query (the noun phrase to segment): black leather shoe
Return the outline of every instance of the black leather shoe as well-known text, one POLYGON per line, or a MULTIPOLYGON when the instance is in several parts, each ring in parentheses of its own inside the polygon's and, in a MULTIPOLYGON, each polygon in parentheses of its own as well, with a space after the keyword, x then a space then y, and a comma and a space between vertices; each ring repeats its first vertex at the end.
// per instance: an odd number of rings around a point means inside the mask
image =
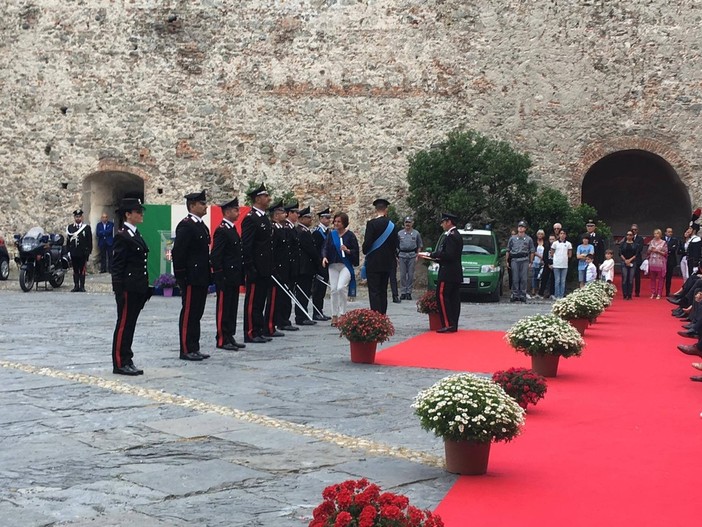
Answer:
POLYGON ((130 376, 135 376, 139 375, 139 374, 136 369, 133 368, 128 365, 120 368, 113 368, 113 374, 125 375, 130 376))
POLYGON ((682 327, 685 329, 693 329, 695 324, 693 323, 687 323, 689 324, 684 324, 682 327))
POLYGON ((675 305, 679 305, 681 299, 677 297, 667 297, 666 300, 671 303, 675 305))
POLYGON ((255 336, 257 337, 249 338, 245 338, 244 342, 249 343, 266 343, 269 341, 259 336, 255 336))
POLYGON ((687 317, 687 314, 683 311, 679 312, 681 313, 675 313, 674 316, 678 318, 683 318, 687 317))
POLYGON ((143 375, 144 373, 144 371, 138 368, 132 363, 126 366, 126 367, 130 368, 136 372, 138 376, 139 375, 143 375))
POLYGON ((696 339, 699 337, 697 333, 693 331, 689 330, 685 331, 677 331, 678 335, 688 338, 692 338, 696 339))
POLYGON ((407 300, 412 300, 412 298, 411 294, 407 294, 406 297, 407 300))
POLYGON ((289 326, 284 326, 279 329, 281 329, 285 331, 299 331, 299 327, 298 327, 291 325, 287 325, 289 326))
POLYGON ((702 357, 702 351, 699 350, 696 345, 678 345, 677 347, 679 350, 685 354, 689 355, 698 356, 702 357))
POLYGON ((316 325, 316 322, 312 320, 302 320, 304 321, 297 322, 295 323, 299 326, 301 325, 304 326, 309 326, 316 325))
POLYGON ((398 297, 393 297, 393 303, 401 303, 401 299, 398 297))
POLYGON ((243 344, 238 342, 234 339, 232 339, 231 343, 235 346, 240 349, 244 349, 246 346, 243 344))
POLYGON ((207 359, 210 358, 210 354, 203 353, 200 351, 196 352, 194 352, 200 355, 203 359, 207 359))
POLYGON ((218 349, 221 349, 231 351, 235 351, 239 349, 235 344, 230 343, 226 343, 222 346, 217 346, 218 349))
POLYGON ((260 335, 260 337, 264 339, 267 342, 269 342, 273 340, 273 338, 269 336, 265 335, 260 335))
POLYGON ((457 332, 457 328, 455 327, 445 327, 435 331, 438 333, 452 333, 457 332))
POLYGON ((264 338, 267 337, 284 337, 285 335, 285 334, 277 330, 272 333, 265 335, 264 338))
POLYGON ((327 319, 326 317, 318 315, 314 314, 316 315, 313 315, 313 320, 316 321, 326 321, 327 319))
POLYGON ((71 292, 79 292, 79 288, 75 287, 74 288, 69 291, 71 292))
POLYGON ((194 361, 201 361, 205 358, 199 353, 195 352, 191 352, 186 354, 181 354, 180 357, 181 360, 194 361))
POLYGON ((691 376, 690 379, 692 381, 698 382, 702 382, 702 376, 691 376))

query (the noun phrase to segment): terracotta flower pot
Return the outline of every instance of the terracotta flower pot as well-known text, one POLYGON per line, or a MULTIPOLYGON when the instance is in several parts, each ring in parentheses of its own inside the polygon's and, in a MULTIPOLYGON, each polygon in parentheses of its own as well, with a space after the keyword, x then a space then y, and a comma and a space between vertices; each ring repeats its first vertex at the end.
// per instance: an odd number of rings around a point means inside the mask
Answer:
POLYGON ((429 320, 429 328, 431 331, 435 331, 442 328, 441 318, 439 314, 437 313, 430 313, 428 314, 429 320))
POLYGON ((585 331, 589 324, 589 320, 585 318, 577 318, 569 320, 570 324, 577 329, 581 336, 585 336, 585 331))
POLYGON ((491 443, 477 443, 469 441, 455 441, 448 439, 444 439, 446 463, 446 468, 448 472, 464 475, 484 475, 487 471, 491 443))
POLYGON ((358 342, 350 341, 351 359, 352 363, 359 363, 374 364, 377 342, 358 342))
POLYGON ((557 374, 560 356, 558 355, 552 355, 540 354, 531 356, 532 368, 535 372, 545 377, 556 377, 557 374))

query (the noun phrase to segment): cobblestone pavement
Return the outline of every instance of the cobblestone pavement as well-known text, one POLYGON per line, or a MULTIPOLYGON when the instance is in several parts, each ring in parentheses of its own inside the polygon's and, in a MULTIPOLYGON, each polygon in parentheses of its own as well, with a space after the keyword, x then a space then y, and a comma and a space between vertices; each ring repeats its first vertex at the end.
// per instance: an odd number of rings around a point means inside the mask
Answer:
MULTIPOLYGON (((54 525, 89 526, 302 526, 307 524, 325 486, 348 478, 367 477, 386 489, 407 494, 415 505, 434 508, 456 480, 442 469, 442 442, 421 429, 409 406, 417 392, 445 375, 446 371, 350 364, 348 345, 329 324, 318 324, 264 345, 250 345, 240 353, 215 350, 214 298, 210 295, 203 321, 202 350, 213 354, 209 360, 196 364, 178 360, 177 322, 181 299, 153 297, 142 313, 134 341, 135 361, 147 374, 125 378, 111 374, 110 345, 117 312, 106 275, 89 276, 86 294, 71 294, 66 286, 54 291, 19 292, 15 273, 0 288, 0 439, 0 524, 27 527, 54 525)), ((463 303, 461 328, 505 329, 523 315, 549 310, 549 303, 505 304, 463 303)), ((398 334, 386 346, 420 334, 427 325, 426 317, 417 313, 414 302, 405 301, 388 309, 398 334)), ((368 307, 362 296, 350 307, 368 307)))

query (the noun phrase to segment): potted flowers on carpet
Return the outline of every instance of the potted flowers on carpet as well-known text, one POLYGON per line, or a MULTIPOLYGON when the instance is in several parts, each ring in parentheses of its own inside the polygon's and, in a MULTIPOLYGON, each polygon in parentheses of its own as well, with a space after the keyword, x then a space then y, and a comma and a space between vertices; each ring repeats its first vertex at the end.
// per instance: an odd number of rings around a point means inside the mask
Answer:
POLYGON ((442 327, 437 296, 435 291, 427 291, 416 303, 417 311, 428 315, 429 319, 429 329, 433 331, 440 329, 442 327))
POLYGON ((578 331, 567 321, 553 314, 528 316, 515 323, 506 334, 505 338, 515 350, 530 356, 532 361, 532 370, 546 377, 553 377, 557 375, 558 365, 560 357, 566 358, 580 355, 584 346, 584 340, 578 331))
POLYGON ((423 428, 444 439, 447 468, 448 472, 470 475, 486 474, 491 442, 510 441, 520 433, 524 422, 524 410, 496 383, 490 379, 472 374, 462 373, 446 377, 417 395, 412 406, 423 428))
POLYGON ((596 294, 583 290, 579 290, 555 302, 552 307, 552 313, 557 316, 571 323, 578 331, 581 335, 585 335, 585 330, 592 319, 596 318, 604 309, 601 299, 596 294))
POLYGON ((173 291, 177 283, 174 275, 168 273, 164 273, 157 278, 154 283, 154 289, 162 291, 163 296, 170 297, 173 295, 173 291))
POLYGON ((536 405, 539 400, 543 398, 547 390, 546 378, 530 369, 513 367, 506 370, 501 370, 493 373, 492 380, 501 386, 520 406, 526 410, 529 404, 536 405))
POLYGON ((422 510, 411 505, 408 498, 404 495, 382 492, 379 486, 370 482, 366 479, 344 481, 339 484, 329 486, 322 491, 323 502, 313 510, 313 518, 308 527, 444 527, 441 518, 427 510, 422 510))
POLYGON ((387 341, 394 333, 394 328, 388 316, 366 308, 353 310, 339 317, 337 327, 340 331, 340 335, 349 340, 351 351, 351 361, 357 363, 374 363, 377 344, 387 341))

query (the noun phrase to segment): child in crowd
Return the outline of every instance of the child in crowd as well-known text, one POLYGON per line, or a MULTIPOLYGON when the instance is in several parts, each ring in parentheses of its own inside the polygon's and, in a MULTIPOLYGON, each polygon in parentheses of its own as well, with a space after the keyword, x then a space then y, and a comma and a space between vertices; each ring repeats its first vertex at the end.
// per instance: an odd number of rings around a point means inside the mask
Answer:
POLYGON ((614 267, 613 252, 610 248, 605 251, 605 258, 604 262, 600 265, 601 279, 609 283, 613 283, 614 273, 614 267))
POLYGON ((582 239, 582 244, 578 245, 576 251, 576 257, 578 264, 578 275, 580 287, 584 287, 586 280, 586 271, 587 267, 586 256, 590 254, 594 255, 594 247, 590 243, 589 236, 585 235, 582 239))
POLYGON ((597 278, 597 269, 594 263, 594 255, 591 253, 586 255, 586 259, 585 284, 588 284, 595 281, 597 278))

